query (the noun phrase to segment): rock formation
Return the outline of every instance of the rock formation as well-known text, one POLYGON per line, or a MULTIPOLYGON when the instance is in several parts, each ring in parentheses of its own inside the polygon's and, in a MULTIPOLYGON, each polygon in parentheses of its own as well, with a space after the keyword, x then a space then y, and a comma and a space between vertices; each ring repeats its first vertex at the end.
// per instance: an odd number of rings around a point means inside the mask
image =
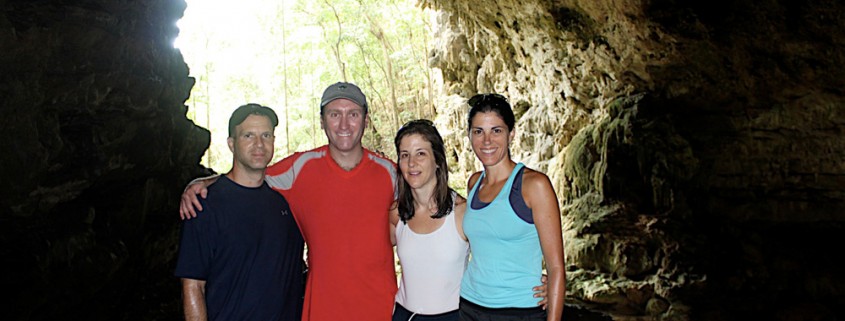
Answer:
POLYGON ((171 45, 178 32, 175 25, 185 7, 184 1, 0 1, 0 101, 4 116, 0 120, 4 151, 0 161, 0 177, 4 183, 0 191, 0 248, 4 269, 2 283, 10 298, 3 301, 4 320, 56 320, 155 319, 159 316, 178 317, 179 309, 161 309, 162 305, 180 306, 178 282, 172 278, 172 264, 178 238, 178 195, 188 179, 202 174, 198 161, 209 144, 209 133, 187 119, 185 103, 193 83, 180 53, 171 45))
MULTIPOLYGON (((420 6, 436 10, 434 47, 429 62, 439 75, 438 124, 447 139, 456 180, 479 168, 465 138, 466 99, 478 92, 497 92, 508 96, 518 116, 514 158, 550 175, 563 209, 569 313, 580 307, 616 320, 841 320, 845 277, 840 274, 837 256, 845 223, 845 71, 845 4, 836 0, 753 1, 423 0, 420 6)), ((4 115, 0 120, 4 151, 0 157, 0 235, 3 264, 2 286, 13 295, 4 305, 4 320, 179 320, 179 284, 170 276, 178 237, 177 198, 187 180, 207 172, 198 165, 210 135, 187 119, 185 103, 193 84, 184 61, 172 44, 185 4, 183 0, 106 1, 0 0, 0 101, 4 115)), ((568 320, 579 320, 579 315, 564 313, 568 320)))
POLYGON ((845 281, 825 248, 845 243, 840 233, 845 221, 845 139, 845 79, 842 65, 845 61, 845 6, 835 1, 687 1, 428 1, 422 5, 437 11, 435 43, 429 62, 442 74, 438 124, 449 126, 447 146, 453 146, 453 163, 463 174, 479 169, 465 138, 467 98, 478 92, 497 92, 509 97, 518 117, 513 157, 549 174, 559 195, 564 217, 568 302, 592 307, 620 320, 731 320, 735 319, 826 320, 840 319, 845 281))

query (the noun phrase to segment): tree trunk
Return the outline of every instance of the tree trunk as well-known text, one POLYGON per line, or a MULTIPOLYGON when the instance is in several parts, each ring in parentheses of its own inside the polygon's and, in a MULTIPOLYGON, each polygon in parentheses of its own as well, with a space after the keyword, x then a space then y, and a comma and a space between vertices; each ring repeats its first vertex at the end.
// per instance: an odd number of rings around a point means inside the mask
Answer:
POLYGON ((340 54, 340 45, 342 38, 342 24, 338 13, 336 9, 328 0, 324 0, 324 2, 332 11, 336 19, 337 25, 337 38, 333 48, 332 48, 335 55, 336 61, 338 65, 339 71, 341 75, 341 79, 345 82, 347 82, 345 64, 342 60, 340 54))

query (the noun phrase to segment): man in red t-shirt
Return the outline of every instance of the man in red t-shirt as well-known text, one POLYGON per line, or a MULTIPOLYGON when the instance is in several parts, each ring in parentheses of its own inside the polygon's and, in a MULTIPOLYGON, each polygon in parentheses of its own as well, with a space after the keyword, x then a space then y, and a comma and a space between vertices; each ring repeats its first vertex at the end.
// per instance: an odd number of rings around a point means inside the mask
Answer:
MULTIPOLYGON (((357 86, 351 83, 339 82, 330 86, 324 91, 320 105, 321 125, 328 139, 328 144, 309 151, 296 153, 267 168, 266 180, 272 188, 285 196, 289 203, 308 247, 309 276, 307 282, 302 321, 341 320, 390 320, 396 287, 392 247, 389 236, 388 213, 395 196, 395 163, 362 147, 362 137, 369 120, 366 97, 357 86)), ((206 180, 199 184, 193 184, 183 193, 180 214, 183 218, 195 217, 194 207, 200 208, 196 194, 205 197, 205 188, 212 180, 206 180)))

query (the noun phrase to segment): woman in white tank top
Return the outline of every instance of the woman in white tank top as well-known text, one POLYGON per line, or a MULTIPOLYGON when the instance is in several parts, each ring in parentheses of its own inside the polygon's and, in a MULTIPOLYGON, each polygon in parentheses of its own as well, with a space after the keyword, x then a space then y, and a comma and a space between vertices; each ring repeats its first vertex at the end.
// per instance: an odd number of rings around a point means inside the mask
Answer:
MULTIPOLYGON (((403 125, 397 133, 394 142, 397 150, 399 173, 397 183, 398 198, 391 210, 391 238, 396 246, 402 269, 402 273, 392 320, 438 320, 458 320, 458 311, 461 279, 469 257, 469 245, 462 229, 463 216, 466 209, 466 200, 448 186, 448 171, 443 140, 430 120, 414 120, 403 125)), ((541 298, 540 305, 545 303, 545 286, 538 286, 536 297, 541 298)))

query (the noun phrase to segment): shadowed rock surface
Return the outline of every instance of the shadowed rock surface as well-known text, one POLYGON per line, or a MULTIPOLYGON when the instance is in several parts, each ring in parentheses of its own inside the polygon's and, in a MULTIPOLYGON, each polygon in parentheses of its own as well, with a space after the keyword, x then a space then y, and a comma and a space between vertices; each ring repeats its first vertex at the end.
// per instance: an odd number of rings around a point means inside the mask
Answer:
MULTIPOLYGON (((514 158, 550 175, 562 204, 567 268, 567 320, 842 320, 845 284, 838 259, 845 215, 845 4, 839 1, 586 1, 452 1, 424 0, 420 5, 436 10, 435 34, 428 62, 439 74, 438 125, 450 150, 453 179, 462 180, 479 168, 465 137, 467 98, 478 92, 498 92, 508 96, 517 113, 517 135, 512 150, 514 158)), ((209 142, 209 133, 187 119, 185 102, 194 83, 179 52, 171 46, 186 3, 180 0, 105 1, 40 1, 0 0, 0 132, 4 137, 0 159, 0 238, 3 263, 2 284, 13 297, 3 302, 4 320, 181 320, 179 284, 171 275, 178 238, 177 198, 188 180, 209 173, 198 163, 209 142)))
POLYGON ((466 99, 477 92, 499 92, 509 97, 518 117, 513 157, 549 175, 561 199, 564 221, 568 301, 608 313, 618 320, 841 320, 845 281, 827 248, 845 243, 841 232, 845 218, 845 140, 841 137, 845 128, 845 71, 845 16, 842 2, 826 1, 430 1, 423 4, 438 11, 436 36, 429 62, 442 73, 438 124, 454 129, 445 134, 460 176, 479 169, 466 138, 466 99))

